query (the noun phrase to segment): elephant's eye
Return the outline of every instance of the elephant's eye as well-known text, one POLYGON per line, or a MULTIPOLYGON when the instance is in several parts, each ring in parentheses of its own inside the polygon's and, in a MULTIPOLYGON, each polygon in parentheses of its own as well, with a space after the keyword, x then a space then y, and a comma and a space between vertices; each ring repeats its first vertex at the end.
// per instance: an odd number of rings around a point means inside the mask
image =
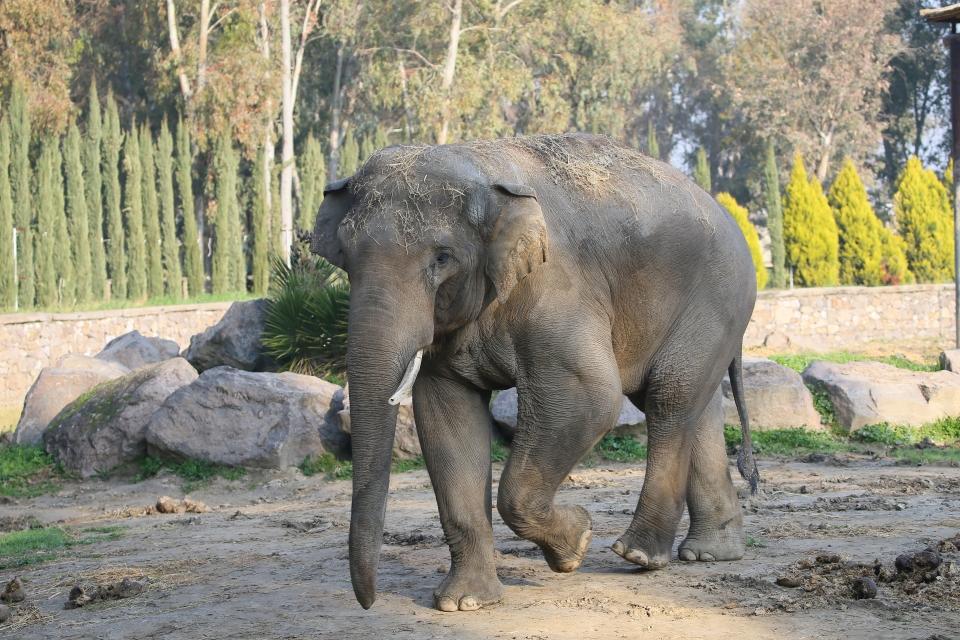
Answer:
POLYGON ((435 261, 438 266, 442 266, 446 265, 449 261, 450 257, 449 253, 445 252, 440 252, 435 256, 435 261))

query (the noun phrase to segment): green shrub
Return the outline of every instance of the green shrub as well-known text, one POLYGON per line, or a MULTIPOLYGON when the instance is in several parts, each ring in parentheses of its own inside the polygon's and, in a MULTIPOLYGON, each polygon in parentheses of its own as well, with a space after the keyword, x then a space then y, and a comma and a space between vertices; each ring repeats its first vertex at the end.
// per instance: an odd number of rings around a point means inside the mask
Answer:
POLYGON ((292 267, 287 267, 280 259, 275 262, 262 342, 267 352, 283 369, 305 374, 342 379, 346 372, 347 333, 349 302, 349 286, 343 272, 321 258, 314 258, 301 249, 296 252, 292 267))
POLYGON ((596 445, 596 452, 603 459, 615 462, 628 462, 640 460, 645 460, 647 456, 647 447, 632 437, 628 436, 618 436, 608 434, 602 438, 600 442, 596 445))
POLYGON ((839 282, 839 243, 837 226, 820 183, 814 178, 808 179, 802 158, 798 154, 794 160, 794 164, 784 198, 784 240, 788 264, 794 268, 794 281, 801 286, 833 286, 839 282))
POLYGON ((906 244, 906 254, 910 268, 918 282, 942 282, 953 278, 953 223, 952 212, 947 191, 934 172, 924 168, 918 158, 911 156, 900 179, 894 199, 894 210, 900 233, 906 244))
MULTIPOLYGON (((885 279, 883 227, 870 204, 866 190, 852 161, 848 157, 831 187, 828 197, 839 232, 840 283, 850 285, 865 285, 874 286, 883 284, 885 279)), ((893 251, 898 245, 890 242, 886 248, 893 251)))
POLYGON ((764 289, 767 283, 768 275, 764 263, 758 233, 748 218, 748 211, 738 203, 730 193, 722 192, 716 196, 717 202, 727 210, 736 222, 744 236, 750 252, 755 268, 758 289, 764 289))
POLYGON ((17 497, 31 497, 56 490, 59 486, 59 480, 62 474, 53 459, 38 445, 11 445, 0 448, 0 496, 17 497))

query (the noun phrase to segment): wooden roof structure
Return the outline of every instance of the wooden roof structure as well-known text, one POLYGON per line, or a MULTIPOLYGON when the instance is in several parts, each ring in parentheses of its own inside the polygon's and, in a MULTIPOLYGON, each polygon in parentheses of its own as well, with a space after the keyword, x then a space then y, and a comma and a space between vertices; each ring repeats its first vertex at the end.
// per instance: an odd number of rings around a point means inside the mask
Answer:
POLYGON ((922 9, 920 12, 922 17, 929 22, 956 23, 960 23, 960 3, 956 3, 945 7, 939 8, 922 9))

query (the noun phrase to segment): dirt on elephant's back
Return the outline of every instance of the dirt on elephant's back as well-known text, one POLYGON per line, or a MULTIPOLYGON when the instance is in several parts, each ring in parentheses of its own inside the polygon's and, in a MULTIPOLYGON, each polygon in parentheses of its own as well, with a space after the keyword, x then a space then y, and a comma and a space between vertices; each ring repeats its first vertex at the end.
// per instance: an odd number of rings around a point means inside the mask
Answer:
POLYGON ((350 483, 291 473, 215 483, 191 495, 212 508, 203 514, 138 515, 161 494, 178 498, 179 480, 168 476, 132 485, 98 481, 69 486, 58 495, 0 505, 0 519, 31 516, 42 522, 64 521, 69 531, 112 530, 118 535, 68 547, 40 564, 0 569, 0 581, 20 575, 28 599, 13 605, 15 617, 0 626, 0 638, 436 638, 596 639, 600 638, 952 638, 960 631, 960 468, 902 467, 856 459, 837 466, 798 463, 762 463, 763 493, 743 503, 749 542, 744 560, 724 563, 673 563, 664 570, 644 573, 608 549, 628 524, 643 480, 643 471, 623 464, 578 469, 560 491, 559 502, 586 506, 594 520, 594 537, 584 565, 576 574, 552 574, 534 545, 515 537, 494 514, 498 570, 506 591, 502 604, 471 613, 442 613, 432 609, 432 592, 449 563, 433 495, 424 470, 393 477, 379 577, 379 600, 365 612, 352 597, 347 560, 350 483), (71 610, 62 608, 74 583, 118 579, 128 575, 147 583, 143 594, 71 610))

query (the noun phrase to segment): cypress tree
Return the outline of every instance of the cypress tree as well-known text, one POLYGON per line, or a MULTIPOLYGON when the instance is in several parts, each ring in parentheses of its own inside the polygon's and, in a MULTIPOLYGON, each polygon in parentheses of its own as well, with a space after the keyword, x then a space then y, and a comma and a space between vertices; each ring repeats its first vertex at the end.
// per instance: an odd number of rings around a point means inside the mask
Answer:
POLYGON ((215 147, 214 167, 215 173, 215 211, 212 217, 215 235, 213 248, 211 280, 213 293, 228 293, 242 290, 237 257, 237 249, 240 244, 238 214, 239 210, 237 188, 237 157, 228 132, 224 131, 217 140, 215 147))
MULTIPOLYGON (((253 290, 259 295, 266 294, 269 284, 269 275, 270 271, 269 258, 271 246, 270 227, 270 213, 267 208, 266 190, 268 186, 264 184, 262 165, 258 165, 253 172, 252 219, 252 268, 253 290)), ((306 182, 307 176, 305 171, 302 189, 305 201, 308 187, 306 182)), ((262 150, 257 155, 259 162, 264 162, 262 150)))
POLYGON ((144 228, 147 263, 147 289, 148 297, 154 298, 164 295, 164 286, 159 207, 156 173, 154 146, 151 132, 145 123, 140 129, 139 142, 142 182, 144 228))
POLYGON ((86 127, 86 131, 83 141, 84 180, 86 193, 89 230, 91 295, 94 300, 104 300, 107 275, 103 231, 103 203, 101 162, 102 118, 96 83, 93 79, 90 87, 86 127))
POLYGON ((318 208, 322 200, 326 173, 326 169, 320 144, 311 133, 307 138, 302 155, 303 169, 301 173, 301 186, 302 200, 296 227, 305 230, 312 230, 318 208))
POLYGON ((901 236, 906 241, 906 253, 910 269, 919 282, 943 282, 952 278, 954 254, 952 211, 946 189, 933 171, 924 168, 918 158, 911 156, 900 179, 894 199, 894 209, 901 236))
POLYGON ((33 307, 36 298, 34 252, 34 209, 32 201, 31 186, 30 143, 31 139, 31 124, 26 95, 20 86, 14 84, 9 105, 11 121, 11 157, 10 174, 14 219, 17 229, 17 247, 18 305, 21 310, 33 307))
POLYGON ((647 149, 648 155, 656 159, 660 159, 660 151, 656 133, 656 129, 652 119, 648 121, 647 144, 647 149))
POLYGON ((703 147, 699 147, 696 153, 695 165, 694 170, 693 177, 696 182, 705 192, 712 193, 711 174, 708 160, 706 152, 703 147))
POLYGON ((35 189, 37 197, 37 232, 34 237, 36 254, 35 266, 36 298, 38 306, 45 308, 54 308, 58 303, 57 278, 55 262, 58 255, 56 244, 57 225, 56 204, 54 200, 54 175, 55 152, 57 145, 55 138, 48 136, 44 138, 35 174, 35 189))
POLYGON ((106 263, 108 274, 111 280, 111 297, 115 299, 126 299, 128 294, 127 279, 127 260, 123 219, 121 204, 120 165, 121 148, 123 143, 117 106, 111 90, 107 97, 102 147, 103 187, 107 221, 106 230, 106 263))
POLYGON ((340 149, 340 153, 338 169, 340 178, 349 177, 355 173, 359 165, 359 154, 360 152, 358 144, 352 132, 348 132, 340 149))
POLYGON ((754 264, 758 289, 762 289, 767 285, 768 275, 763 260, 759 237, 756 229, 749 220, 748 211, 738 203, 733 196, 728 193, 724 192, 716 196, 717 202, 726 209, 737 224, 744 236, 754 264))
POLYGON ((15 307, 17 294, 15 276, 16 265, 14 261, 13 238, 13 206, 12 193, 9 175, 10 159, 10 115, 8 111, 0 120, 0 307, 4 310, 11 310, 15 307))
MULTIPOLYGON (((380 150, 389 146, 389 141, 387 132, 381 127, 377 127, 375 131, 374 138, 374 151, 380 150)), ((321 158, 323 157, 321 154, 321 158)))
POLYGON ((368 134, 363 136, 360 146, 359 155, 359 164, 366 162, 375 151, 374 143, 372 135, 368 134))
POLYGON ((828 197, 839 232, 840 284, 874 286, 882 284, 884 275, 883 258, 882 224, 873 211, 864 186, 852 161, 846 159, 829 192, 828 197))
POLYGON ((53 210, 55 223, 54 248, 54 265, 56 277, 58 296, 58 301, 61 306, 72 306, 76 300, 75 266, 73 260, 68 221, 67 223, 63 171, 63 158, 60 141, 54 138, 52 184, 53 210))
POLYGON ((187 280, 189 296, 194 297, 204 294, 205 284, 203 259, 198 240, 198 230, 193 191, 192 164, 193 160, 189 132, 182 119, 178 118, 176 149, 176 183, 183 220, 183 236, 184 268, 187 280))
POLYGON ((128 283, 127 297, 131 300, 141 301, 147 296, 147 250, 144 231, 143 198, 143 173, 136 124, 132 123, 127 133, 123 148, 124 184, 124 210, 126 225, 126 242, 128 253, 127 277, 128 283))
POLYGON ((281 255, 281 232, 280 187, 280 173, 281 167, 280 163, 274 163, 271 184, 273 192, 271 201, 272 205, 270 228, 271 238, 270 237, 271 254, 275 256, 281 255))
POLYGON ((90 233, 84 177, 81 156, 81 135, 75 123, 71 123, 64 144, 64 150, 66 174, 66 204, 70 241, 75 272, 75 289, 76 301, 82 303, 89 302, 92 297, 92 286, 90 233))
POLYGON ((779 175, 774 144, 772 139, 767 141, 764 174, 764 188, 767 213, 767 225, 770 236, 771 246, 771 259, 772 263, 770 285, 775 288, 782 288, 786 286, 786 277, 785 254, 783 234, 783 214, 779 175))
POLYGON ((906 244, 903 239, 886 227, 881 227, 880 232, 883 276, 881 281, 886 285, 908 284, 915 282, 914 275, 910 272, 906 253, 906 244))
POLYGON ((176 234, 176 215, 173 176, 173 140, 168 127, 166 119, 162 122, 156 150, 157 181, 159 192, 161 231, 162 261, 165 274, 166 294, 176 299, 182 298, 182 281, 179 246, 176 234))
POLYGON ((808 179, 802 158, 797 154, 784 198, 784 238, 787 260, 794 268, 794 280, 802 286, 832 286, 837 284, 839 279, 839 263, 838 258, 839 244, 837 227, 828 202, 816 178, 808 179))

